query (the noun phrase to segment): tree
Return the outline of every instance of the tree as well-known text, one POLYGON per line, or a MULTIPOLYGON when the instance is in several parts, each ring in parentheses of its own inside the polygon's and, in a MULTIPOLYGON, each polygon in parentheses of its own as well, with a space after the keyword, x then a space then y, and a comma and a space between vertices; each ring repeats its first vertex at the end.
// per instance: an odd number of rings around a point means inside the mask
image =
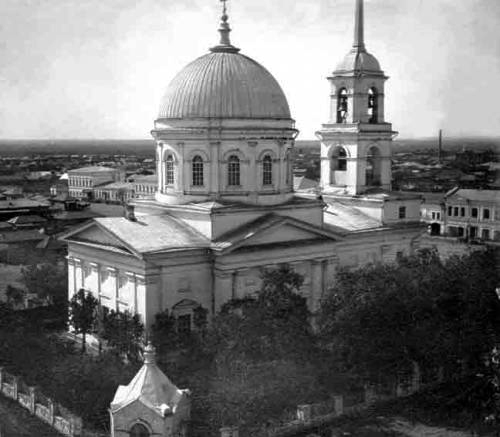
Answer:
POLYGON ((84 353, 86 349, 86 335, 91 332, 95 322, 96 313, 96 309, 98 305, 98 300, 89 292, 81 289, 76 293, 74 294, 69 303, 69 315, 70 323, 73 327, 76 333, 82 334, 82 353, 84 353))
POLYGON ((15 307, 23 302, 25 294, 23 290, 19 288, 13 286, 9 284, 6 288, 6 295, 8 304, 13 305, 11 306, 15 307))
POLYGON ((465 257, 454 257, 442 262, 436 251, 424 250, 416 255, 401 259, 398 264, 369 266, 353 271, 344 270, 338 274, 335 286, 331 289, 322 303, 319 321, 319 328, 322 340, 332 351, 332 362, 343 368, 373 379, 383 374, 409 373, 416 362, 426 372, 442 366, 450 375, 457 374, 458 368, 466 368, 469 373, 482 366, 482 357, 500 341, 500 303, 494 289, 500 282, 496 256, 492 253, 477 252, 465 257))
POLYGON ((67 273, 63 267, 53 264, 44 263, 40 264, 32 264, 26 267, 22 268, 21 272, 22 276, 22 281, 28 293, 36 294, 41 299, 46 299, 52 304, 64 306, 63 305, 67 300, 67 273))
POLYGON ((256 297, 249 297, 230 301, 223 306, 220 313, 215 319, 210 337, 211 341, 209 347, 218 354, 219 360, 225 360, 229 362, 234 359, 251 360, 269 360, 290 357, 296 358, 306 356, 310 353, 314 342, 310 327, 310 315, 307 305, 306 299, 297 293, 303 282, 303 277, 295 272, 286 264, 275 270, 265 270, 262 275, 262 288, 256 297))
POLYGON ((102 333, 102 337, 108 341, 109 346, 113 347, 119 354, 125 354, 128 359, 137 360, 143 341, 144 328, 142 323, 138 314, 130 314, 128 311, 122 312, 112 310, 104 316, 102 333))

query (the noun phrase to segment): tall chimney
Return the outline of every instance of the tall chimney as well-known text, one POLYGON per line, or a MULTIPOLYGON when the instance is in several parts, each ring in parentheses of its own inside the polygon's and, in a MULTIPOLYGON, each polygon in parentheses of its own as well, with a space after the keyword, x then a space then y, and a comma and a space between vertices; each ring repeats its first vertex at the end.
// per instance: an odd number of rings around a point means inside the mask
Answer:
POLYGON ((440 165, 442 162, 442 129, 439 130, 439 135, 438 152, 438 161, 440 165))
POLYGON ((129 204, 125 204, 124 209, 124 215, 127 220, 132 221, 137 221, 135 214, 135 209, 134 205, 129 204))

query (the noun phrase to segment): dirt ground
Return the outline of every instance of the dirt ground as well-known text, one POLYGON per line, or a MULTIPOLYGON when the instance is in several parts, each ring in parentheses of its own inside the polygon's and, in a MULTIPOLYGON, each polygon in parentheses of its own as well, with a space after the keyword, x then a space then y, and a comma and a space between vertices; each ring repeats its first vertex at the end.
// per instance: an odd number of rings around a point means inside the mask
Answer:
POLYGON ((62 435, 32 415, 25 409, 15 402, 0 395, 0 437, 62 437, 62 435))

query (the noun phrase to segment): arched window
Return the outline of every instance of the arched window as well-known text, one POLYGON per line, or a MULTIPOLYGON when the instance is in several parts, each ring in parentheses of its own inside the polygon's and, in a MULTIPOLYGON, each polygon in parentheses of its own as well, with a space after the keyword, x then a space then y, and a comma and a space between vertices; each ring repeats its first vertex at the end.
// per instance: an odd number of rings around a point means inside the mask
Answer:
POLYGON ((347 116, 348 110, 348 97, 347 90, 346 88, 342 88, 339 92, 337 96, 337 123, 346 123, 347 116))
POLYGON ((272 160, 272 159, 270 155, 265 155, 263 159, 262 167, 263 173, 263 185, 272 185, 273 183, 273 173, 272 175, 273 170, 272 165, 273 167, 272 160))
POLYGON ((174 183, 174 160, 172 155, 168 155, 166 159, 166 184, 169 185, 173 185, 174 183))
POLYGON ((130 434, 129 432, 130 437, 150 437, 150 433, 147 428, 143 424, 139 423, 135 423, 130 430, 130 434))
POLYGON ((228 185, 231 186, 239 186, 240 184, 240 162, 239 158, 235 155, 231 155, 228 160, 228 185))
POLYGON ((340 148, 338 152, 337 165, 337 170, 340 171, 346 171, 347 167, 347 154, 345 149, 344 148, 340 148))
POLYGON ((376 88, 372 87, 368 90, 368 109, 369 123, 373 124, 378 123, 378 94, 376 88))
POLYGON ((198 155, 193 158, 192 163, 192 185, 195 186, 203 186, 204 184, 204 167, 203 160, 201 156, 198 155))

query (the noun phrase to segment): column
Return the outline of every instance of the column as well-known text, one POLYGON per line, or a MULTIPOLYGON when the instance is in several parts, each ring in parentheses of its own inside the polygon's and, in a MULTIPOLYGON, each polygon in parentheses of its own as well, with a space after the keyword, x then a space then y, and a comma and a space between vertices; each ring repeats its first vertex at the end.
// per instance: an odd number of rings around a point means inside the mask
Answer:
POLYGON ((210 194, 215 194, 220 191, 219 178, 219 167, 220 163, 219 158, 219 154, 220 142, 210 142, 210 169, 209 186, 208 184, 210 194))
POLYGON ((70 300, 77 290, 75 288, 75 263, 73 257, 67 255, 66 260, 67 258, 68 278, 68 300, 70 300))
POLYGON ((116 311, 118 308, 118 304, 117 300, 118 294, 118 272, 116 268, 111 267, 107 267, 107 269, 110 279, 107 281, 109 284, 110 289, 108 295, 110 296, 111 300, 110 309, 112 309, 116 311))
POLYGON ((248 141, 249 149, 249 158, 248 156, 249 161, 247 181, 247 187, 248 191, 255 193, 259 186, 259 178, 257 164, 257 149, 258 141, 248 141))
POLYGON ((134 299, 135 303, 136 313, 140 315, 143 323, 145 327, 149 321, 147 318, 146 285, 145 276, 141 275, 135 275, 135 294, 134 299))
POLYGON ((76 292, 82 288, 83 288, 83 279, 82 264, 82 260, 75 258, 74 257, 75 269, 74 267, 75 279, 75 283, 74 281, 75 287, 75 292, 76 292))
POLYGON ((219 312, 223 304, 230 300, 231 300, 233 292, 233 272, 215 271, 214 302, 215 300, 215 313, 219 312))
POLYGON ((86 286, 89 291, 91 291, 95 298, 99 299, 99 266, 97 263, 91 262, 89 263, 90 273, 90 274, 86 282, 87 282, 86 286))
POLYGON ((127 282, 125 299, 126 299, 129 309, 132 314, 136 313, 136 275, 132 272, 126 272, 125 274, 127 278, 127 282))

